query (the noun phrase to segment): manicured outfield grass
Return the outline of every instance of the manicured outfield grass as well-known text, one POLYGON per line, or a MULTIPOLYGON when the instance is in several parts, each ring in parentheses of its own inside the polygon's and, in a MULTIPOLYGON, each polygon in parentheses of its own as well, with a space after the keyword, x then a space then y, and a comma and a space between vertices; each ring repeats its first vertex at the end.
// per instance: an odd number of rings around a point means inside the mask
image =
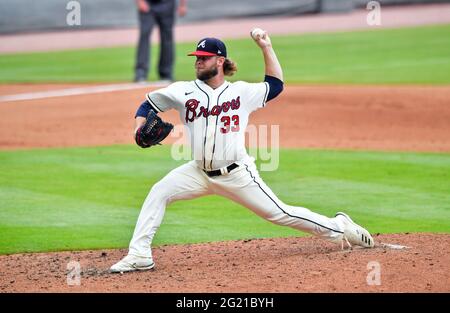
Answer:
MULTIPOLYGON (((314 34, 291 36, 273 36, 272 39, 285 73, 286 82, 330 83, 381 84, 391 83, 446 84, 450 83, 450 25, 402 29, 361 31, 344 33, 314 34)), ((114 48, 11 55, 0 55, 0 83, 29 82, 106 82, 129 81, 133 78, 134 47, 114 48)), ((226 40, 229 57, 238 63, 239 71, 232 80, 260 81, 263 76, 263 64, 261 53, 251 39, 226 40)), ((196 47, 196 43, 177 45, 176 80, 191 80, 193 76, 193 65, 194 59, 185 55, 196 47)), ((158 53, 158 47, 153 47, 154 56, 158 53)), ((150 79, 156 79, 154 70, 150 79)), ((153 64, 158 60, 154 57, 153 64)))
MULTIPOLYGON (((126 247, 132 234, 141 205, 150 187, 170 170, 184 162, 170 159, 170 146, 163 146, 145 151, 134 146, 110 146, 112 147, 57 149, 0 152, 0 254, 30 251, 126 247)), ((344 210, 373 232, 449 232, 450 228, 450 154, 360 152, 309 150, 281 150, 279 170, 272 172, 262 172, 262 177, 278 196, 288 204, 304 206, 331 217, 337 210, 344 210)), ((300 232, 271 224, 242 207, 220 197, 210 196, 194 200, 176 202, 169 207, 155 241, 156 245, 267 237, 302 236, 300 232)))

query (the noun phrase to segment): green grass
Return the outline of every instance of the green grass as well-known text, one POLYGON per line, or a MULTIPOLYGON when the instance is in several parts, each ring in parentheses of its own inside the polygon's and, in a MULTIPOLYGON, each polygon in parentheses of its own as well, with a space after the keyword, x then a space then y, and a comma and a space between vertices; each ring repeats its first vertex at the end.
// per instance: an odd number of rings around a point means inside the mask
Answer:
MULTIPOLYGON (((0 151, 0 254, 23 252, 126 247, 131 237, 141 205, 151 186, 173 168, 184 162, 170 159, 170 146, 164 146, 145 151, 132 146, 109 146, 111 147, 10 151, 0 151)), ((264 180, 284 202, 309 208, 316 212, 331 216, 338 210, 344 210, 373 232, 450 232, 450 154, 363 152, 308 150, 281 150, 278 171, 261 173, 264 180)), ((193 200, 176 202, 168 208, 162 225, 155 239, 155 245, 269 237, 302 236, 301 232, 272 224, 258 217, 248 210, 226 199, 215 196, 211 196, 193 200)))
MULTIPOLYGON (((272 40, 285 73, 285 80, 289 83, 343 83, 366 84, 450 84, 450 25, 412 28, 362 31, 342 33, 313 34, 290 36, 273 36, 272 40)), ((58 52, 0 55, 0 83, 33 82, 108 82, 129 81, 133 76, 133 68, 135 47, 122 47, 58 52)), ((238 63, 239 71, 231 80, 261 81, 263 75, 263 62, 261 53, 251 39, 226 40, 229 57, 238 63)), ((193 58, 185 55, 195 47, 195 43, 186 43, 177 45, 176 54, 176 80, 191 80, 193 76, 193 58)), ((153 47, 153 64, 157 62, 158 47, 153 47)), ((151 80, 157 79, 154 69, 151 73, 151 80)))

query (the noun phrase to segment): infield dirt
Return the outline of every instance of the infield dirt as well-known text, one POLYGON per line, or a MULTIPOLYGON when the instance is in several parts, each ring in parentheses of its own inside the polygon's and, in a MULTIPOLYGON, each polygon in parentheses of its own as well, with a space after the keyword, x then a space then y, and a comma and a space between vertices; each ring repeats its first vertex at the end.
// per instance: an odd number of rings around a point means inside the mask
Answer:
MULTIPOLYGON (((419 151, 446 152, 450 151, 450 107, 448 103, 450 96, 450 86, 302 86, 291 86, 286 87, 282 95, 269 103, 265 109, 257 111, 251 115, 249 124, 258 125, 279 125, 281 147, 302 148, 327 148, 402 151, 419 151)), ((134 90, 113 92, 0 103, 0 149, 19 149, 37 147, 58 147, 91 146, 115 144, 133 144, 134 114, 140 103, 145 99, 145 95, 150 89, 144 87, 134 90)), ((37 85, 0 85, 0 95, 11 93, 26 93, 37 90, 37 85)), ((181 124, 178 112, 172 111, 160 115, 174 124, 181 124)), ((42 85, 43 90, 58 89, 62 86, 42 85)), ((170 136, 164 143, 172 143, 179 138, 170 136)), ((65 89, 71 85, 63 85, 65 89)))
POLYGON ((0 268, 7 269, 0 277, 0 292, 206 292, 450 292, 450 236, 433 234, 397 234, 375 236, 377 246, 373 249, 340 250, 338 246, 316 238, 293 238, 259 239, 183 245, 163 246, 153 249, 156 267, 151 271, 119 274, 108 273, 109 267, 126 254, 127 250, 106 250, 5 255, 0 257, 0 268), (68 272, 67 264, 72 261, 80 262, 81 268, 80 285, 67 285, 68 272), (394 243, 409 247, 401 250, 396 250, 383 247, 380 243, 394 243), (380 269, 379 280, 371 273, 376 267, 380 269))

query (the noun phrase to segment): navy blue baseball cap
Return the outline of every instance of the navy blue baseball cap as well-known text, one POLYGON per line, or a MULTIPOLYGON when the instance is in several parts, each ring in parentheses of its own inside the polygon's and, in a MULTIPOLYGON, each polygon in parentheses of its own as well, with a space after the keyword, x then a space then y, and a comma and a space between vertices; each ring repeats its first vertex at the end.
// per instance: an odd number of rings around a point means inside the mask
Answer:
POLYGON ((225 44, 220 40, 216 38, 203 38, 198 42, 196 51, 188 54, 188 56, 220 56, 227 57, 227 53, 225 44))

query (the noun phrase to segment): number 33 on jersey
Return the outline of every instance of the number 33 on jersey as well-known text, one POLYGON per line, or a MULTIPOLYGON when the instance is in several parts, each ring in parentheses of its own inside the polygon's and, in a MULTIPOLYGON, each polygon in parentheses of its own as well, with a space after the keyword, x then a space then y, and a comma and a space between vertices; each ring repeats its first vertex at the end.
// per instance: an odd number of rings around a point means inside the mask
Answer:
POLYGON ((198 80, 187 82, 176 82, 165 88, 148 93, 146 97, 151 106, 158 112, 163 112, 173 109, 178 111, 181 119, 189 131, 193 157, 199 167, 205 170, 213 170, 221 168, 241 159, 246 155, 245 146, 245 132, 250 114, 254 111, 265 106, 269 89, 268 83, 249 83, 240 81, 232 83, 225 81, 220 87, 213 89, 202 81, 198 80))

